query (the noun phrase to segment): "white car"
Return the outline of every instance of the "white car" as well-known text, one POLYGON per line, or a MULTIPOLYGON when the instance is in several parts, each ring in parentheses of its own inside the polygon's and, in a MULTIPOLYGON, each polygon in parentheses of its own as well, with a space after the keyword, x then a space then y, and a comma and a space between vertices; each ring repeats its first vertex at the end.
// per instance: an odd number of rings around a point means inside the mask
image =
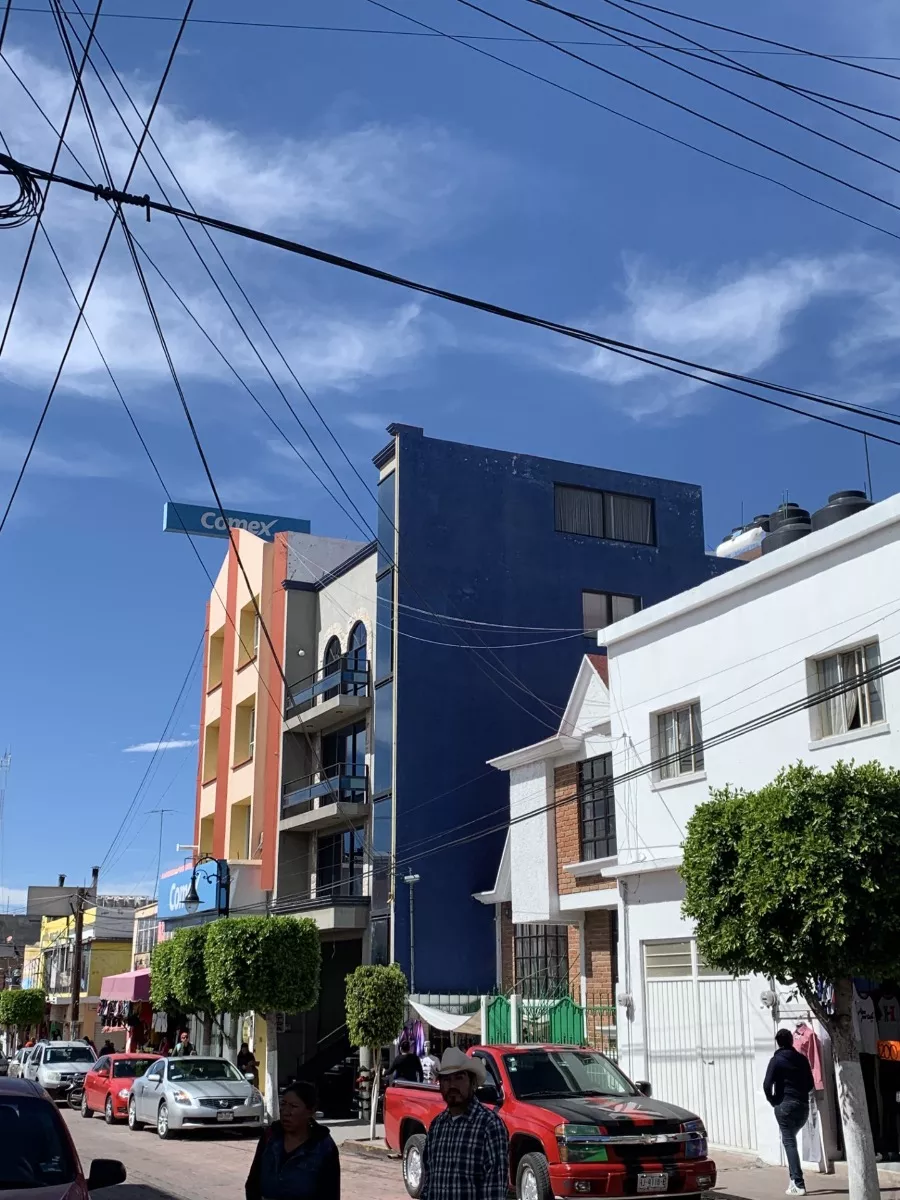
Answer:
POLYGON ((23 1077, 36 1082, 43 1087, 52 1098, 59 1100, 65 1099, 73 1084, 82 1085, 84 1076, 96 1060, 96 1056, 90 1047, 82 1041, 50 1041, 39 1043, 32 1051, 24 1069, 23 1077))
POLYGON ((139 1130, 146 1124, 155 1125, 159 1138, 166 1139, 188 1127, 235 1126, 261 1129, 265 1119, 263 1098, 250 1077, 244 1075, 226 1058, 189 1056, 157 1060, 145 1074, 134 1080, 128 1104, 128 1126, 133 1131, 139 1130))
POLYGON ((24 1078, 24 1074, 25 1066, 32 1052, 33 1047, 20 1048, 9 1062, 8 1073, 8 1078, 24 1078))

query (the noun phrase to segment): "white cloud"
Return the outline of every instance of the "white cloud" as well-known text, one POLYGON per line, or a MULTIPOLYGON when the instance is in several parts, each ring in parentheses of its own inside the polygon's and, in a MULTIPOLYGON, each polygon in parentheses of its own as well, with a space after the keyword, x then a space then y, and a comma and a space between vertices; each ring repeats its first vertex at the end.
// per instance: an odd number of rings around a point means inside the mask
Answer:
POLYGON ((153 753, 160 751, 189 748, 198 745, 197 740, 178 739, 169 741, 147 742, 133 745, 123 749, 123 753, 153 753))

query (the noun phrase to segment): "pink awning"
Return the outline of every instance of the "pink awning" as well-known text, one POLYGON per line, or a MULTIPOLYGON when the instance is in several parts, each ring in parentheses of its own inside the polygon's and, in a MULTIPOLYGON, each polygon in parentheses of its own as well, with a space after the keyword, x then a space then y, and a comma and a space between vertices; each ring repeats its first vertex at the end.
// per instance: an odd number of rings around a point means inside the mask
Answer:
POLYGON ((140 969, 134 971, 103 977, 100 992, 100 999, 109 1000, 148 1002, 150 998, 150 969, 140 969))

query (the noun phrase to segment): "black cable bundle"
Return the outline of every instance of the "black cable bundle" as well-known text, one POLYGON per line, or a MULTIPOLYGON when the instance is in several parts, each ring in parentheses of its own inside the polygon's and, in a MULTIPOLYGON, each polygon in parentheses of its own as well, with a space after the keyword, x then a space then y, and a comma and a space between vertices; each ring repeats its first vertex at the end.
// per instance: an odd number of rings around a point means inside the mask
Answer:
POLYGON ((19 193, 16 199, 10 203, 0 203, 0 227, 13 228, 26 224, 36 216, 41 209, 42 195, 36 179, 18 163, 4 155, 0 155, 0 176, 9 176, 18 183, 19 193))

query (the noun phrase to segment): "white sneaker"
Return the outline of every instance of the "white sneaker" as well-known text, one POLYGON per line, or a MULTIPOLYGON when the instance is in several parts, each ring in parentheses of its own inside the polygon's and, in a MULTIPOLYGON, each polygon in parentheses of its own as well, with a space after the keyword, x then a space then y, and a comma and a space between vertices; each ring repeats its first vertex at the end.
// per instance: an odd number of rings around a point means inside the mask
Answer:
POLYGON ((784 1194, 790 1196, 806 1196, 806 1188, 799 1186, 792 1182, 784 1194))

